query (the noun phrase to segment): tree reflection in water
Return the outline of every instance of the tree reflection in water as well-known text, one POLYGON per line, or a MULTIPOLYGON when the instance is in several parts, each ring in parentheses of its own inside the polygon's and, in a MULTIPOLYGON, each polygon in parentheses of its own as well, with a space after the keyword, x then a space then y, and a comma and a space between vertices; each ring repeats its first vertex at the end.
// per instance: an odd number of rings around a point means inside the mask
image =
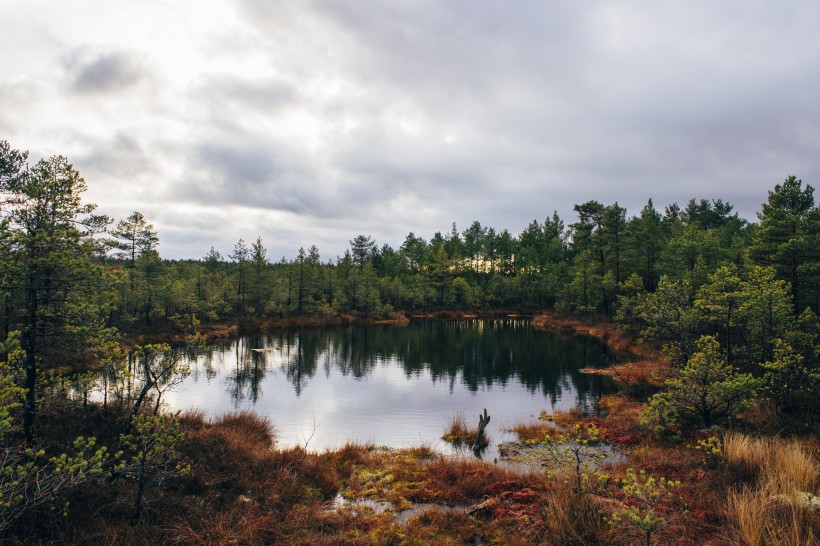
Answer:
POLYGON ((475 320, 455 321, 415 321, 407 326, 376 326, 335 329, 315 329, 245 337, 214 347, 213 352, 203 359, 200 369, 209 378, 213 377, 212 362, 216 353, 235 352, 235 366, 228 380, 228 388, 235 406, 246 400, 256 404, 267 372, 274 369, 283 369, 298 398, 309 386, 321 364, 326 378, 334 371, 358 379, 367 378, 379 365, 399 365, 408 379, 428 372, 434 383, 445 382, 451 391, 460 383, 471 392, 517 381, 532 393, 541 392, 554 405, 566 390, 572 390, 578 396, 577 403, 588 411, 595 411, 595 403, 601 394, 612 391, 614 386, 607 377, 579 373, 583 367, 601 367, 614 358, 603 344, 591 337, 581 336, 569 338, 531 328, 527 320, 475 320))

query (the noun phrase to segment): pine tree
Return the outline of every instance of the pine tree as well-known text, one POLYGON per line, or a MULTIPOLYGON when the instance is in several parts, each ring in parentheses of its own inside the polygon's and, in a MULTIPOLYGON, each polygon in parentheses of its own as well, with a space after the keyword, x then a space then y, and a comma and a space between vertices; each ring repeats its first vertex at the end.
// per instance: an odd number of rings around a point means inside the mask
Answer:
POLYGON ((82 194, 86 189, 85 182, 65 157, 57 156, 39 162, 29 170, 18 159, 26 155, 10 151, 4 144, 2 151, 4 170, 0 192, 8 214, 3 227, 14 278, 10 287, 20 295, 20 306, 23 311, 21 344, 25 354, 25 401, 23 407, 23 426, 28 442, 34 441, 34 426, 37 409, 37 383, 42 354, 47 342, 51 349, 62 346, 60 340, 66 335, 66 305, 74 293, 100 291, 95 285, 104 277, 92 260, 101 250, 93 235, 104 229, 108 222, 107 217, 92 215, 96 205, 82 203, 82 194), (19 168, 18 172, 8 172, 9 166, 19 168))
POLYGON ((816 281, 820 273, 820 209, 815 205, 814 188, 810 185, 802 186, 802 181, 791 175, 781 184, 776 185, 758 216, 761 224, 755 235, 750 251, 752 258, 760 264, 774 266, 779 277, 791 283, 796 315, 809 306, 817 308, 820 295, 820 284, 816 281))

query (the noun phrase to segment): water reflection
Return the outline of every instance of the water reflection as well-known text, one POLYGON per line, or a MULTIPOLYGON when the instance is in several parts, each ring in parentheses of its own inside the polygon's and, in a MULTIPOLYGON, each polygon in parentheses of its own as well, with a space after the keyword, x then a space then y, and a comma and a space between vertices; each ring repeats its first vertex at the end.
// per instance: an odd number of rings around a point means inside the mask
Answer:
POLYGON ((446 382, 452 392, 458 381, 471 392, 477 392, 482 387, 503 386, 516 379, 531 392, 540 391, 554 404, 569 387, 583 398, 600 394, 608 382, 600 377, 579 373, 581 367, 602 367, 611 356, 600 342, 590 337, 566 338, 531 329, 526 321, 519 320, 423 321, 404 327, 384 326, 331 330, 318 330, 247 337, 217 346, 207 359, 206 372, 212 378, 214 355, 235 352, 235 367, 229 381, 232 400, 238 403, 247 399, 256 403, 267 370, 278 367, 284 370, 298 398, 321 367, 325 377, 330 377, 333 368, 344 376, 360 379, 367 377, 378 366, 389 362, 399 365, 407 378, 419 377, 422 371, 428 371, 434 383, 446 382))
POLYGON ((486 406, 493 417, 497 439, 501 429, 542 410, 578 406, 594 413, 600 394, 612 391, 614 386, 609 378, 579 373, 579 368, 603 366, 611 356, 603 344, 591 337, 566 338, 531 328, 527 320, 506 320, 416 321, 407 326, 382 326, 308 330, 247 337, 220 344, 196 362, 181 391, 171 395, 170 405, 179 408, 196 406, 214 415, 233 409, 249 408, 269 414, 281 434, 296 442, 310 425, 309 416, 331 426, 333 439, 319 440, 320 447, 332 447, 350 439, 395 445, 394 436, 436 443, 448 415, 464 409, 471 415, 486 406))

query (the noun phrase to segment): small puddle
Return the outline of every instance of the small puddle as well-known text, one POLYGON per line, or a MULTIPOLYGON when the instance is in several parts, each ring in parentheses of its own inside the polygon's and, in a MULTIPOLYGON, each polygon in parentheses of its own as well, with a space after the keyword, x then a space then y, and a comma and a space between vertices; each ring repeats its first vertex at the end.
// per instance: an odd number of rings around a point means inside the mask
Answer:
POLYGON ((370 510, 375 513, 378 514, 394 509, 392 503, 367 499, 357 499, 353 500, 344 498, 341 493, 337 493, 331 504, 330 509, 332 511, 339 510, 345 508, 349 508, 353 510, 365 508, 370 510))
MULTIPOLYGON (((508 463, 515 463, 533 468, 554 468, 556 463, 548 448, 539 443, 530 444, 519 441, 515 442, 505 442, 498 446, 501 461, 508 463)), ((627 454, 611 445, 602 443, 595 446, 586 447, 587 452, 581 456, 582 462, 590 463, 597 467, 617 464, 629 458, 627 454)), ((573 442, 562 442, 558 446, 578 446, 573 442)))
POLYGON ((411 507, 403 510, 396 510, 392 503, 367 499, 347 499, 343 497, 341 493, 337 493, 331 504, 329 510, 334 511, 346 508, 352 509, 355 513, 357 509, 365 509, 370 510, 376 514, 380 514, 386 512, 391 512, 395 517, 396 523, 400 525, 406 525, 411 518, 424 513, 429 510, 435 510, 446 513, 462 513, 467 511, 469 507, 463 506, 449 506, 430 503, 413 503, 411 507))

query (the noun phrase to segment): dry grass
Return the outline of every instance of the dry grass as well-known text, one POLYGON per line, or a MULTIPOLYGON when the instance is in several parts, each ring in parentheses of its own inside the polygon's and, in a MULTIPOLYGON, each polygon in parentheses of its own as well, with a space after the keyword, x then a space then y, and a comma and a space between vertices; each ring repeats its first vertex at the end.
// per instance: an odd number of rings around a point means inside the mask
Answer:
POLYGON ((600 509, 594 497, 587 495, 579 497, 567 488, 557 488, 548 492, 542 506, 542 517, 543 525, 540 529, 535 525, 536 534, 532 538, 537 539, 539 543, 582 544, 596 543, 609 532, 609 528, 601 518, 600 509))
POLYGON ((346 499, 365 499, 391 503, 395 509, 407 509, 414 503, 430 503, 449 506, 467 505, 482 499, 490 486, 499 482, 521 479, 521 474, 504 467, 482 462, 449 458, 423 448, 397 450, 378 447, 369 454, 367 463, 355 467, 350 475, 343 481, 345 485, 342 493, 346 499))
POLYGON ((217 512, 208 517, 198 521, 198 525, 192 526, 190 519, 181 519, 171 528, 171 544, 201 545, 222 544, 257 544, 274 542, 277 537, 277 531, 281 526, 275 513, 263 510, 260 506, 249 503, 239 502, 232 506, 217 512))
POLYGON ((743 545, 760 546, 763 542, 765 535, 765 523, 761 515, 764 514, 769 503, 769 496, 765 491, 752 488, 745 488, 737 492, 731 491, 728 498, 730 519, 738 537, 743 545))
POLYGON ((747 546, 759 546, 764 545, 785 546, 817 544, 818 534, 818 521, 815 511, 783 496, 774 496, 764 488, 745 488, 729 493, 729 502, 728 517, 737 543, 747 546))
POLYGON ((590 417, 577 408, 566 411, 557 411, 551 414, 544 412, 540 414, 539 419, 563 427, 571 427, 577 424, 594 424, 598 427, 600 435, 605 442, 620 446, 633 445, 645 442, 652 437, 648 430, 640 425, 640 414, 644 404, 621 393, 603 396, 600 400, 600 406, 604 413, 603 417, 590 417))
POLYGON ((580 408, 576 407, 568 410, 557 410, 552 413, 547 413, 546 411, 542 411, 538 418, 545 421, 550 422, 562 427, 569 427, 575 424, 581 423, 586 421, 587 417, 580 408))
POLYGON ((242 412, 226 414, 214 420, 211 424, 212 428, 219 431, 223 431, 227 434, 234 436, 235 440, 255 447, 272 448, 274 441, 274 432, 273 427, 270 421, 267 417, 261 417, 251 412, 244 411, 242 412))
POLYGON ((737 432, 727 432, 723 437, 724 454, 730 467, 747 479, 756 478, 759 484, 772 494, 790 494, 796 491, 814 492, 818 482, 817 463, 814 456, 805 449, 800 441, 793 439, 782 439, 774 437, 764 438, 754 438, 737 432))
POLYGON ((729 504, 728 517, 738 543, 750 546, 769 545, 816 544, 820 523, 812 508, 804 504, 805 494, 815 494, 818 481, 817 465, 814 457, 798 440, 774 438, 754 438, 740 433, 730 432, 724 435, 724 453, 730 468, 753 484, 729 493, 729 504))
MULTIPOLYGON (((459 411, 450 417, 446 426, 444 435, 442 437, 443 440, 459 445, 471 445, 478 433, 478 427, 472 427, 468 424, 467 419, 463 412, 459 411)), ((485 443, 487 440, 487 436, 485 432, 485 443)))
MULTIPOLYGON (((611 502, 622 502, 616 483, 601 483, 600 496, 576 495, 563 484, 545 479, 542 474, 525 474, 499 465, 442 456, 428 446, 397 450, 352 443, 333 451, 314 453, 301 448, 276 448, 273 428, 268 420, 250 413, 228 414, 209 420, 199 411, 179 416, 186 436, 180 450, 192 464, 192 473, 151 494, 145 522, 135 527, 130 524, 133 486, 120 480, 72 493, 70 517, 64 520, 35 516, 14 532, 11 543, 121 544, 297 544, 301 545, 438 544, 552 544, 575 545, 610 544, 622 546, 635 543, 640 537, 626 530, 607 526, 603 516, 612 510, 611 502), (368 499, 392 504, 393 508, 418 510, 401 521, 394 512, 377 512, 354 502, 368 499), (350 503, 338 510, 332 500, 340 492, 350 503)), ((627 466, 683 482, 670 509, 685 507, 687 512, 653 535, 653 543, 686 546, 816 544, 820 531, 817 513, 801 505, 799 491, 816 493, 818 483, 815 460, 816 440, 761 439, 730 432, 723 437, 726 465, 705 466, 702 452, 680 446, 650 444, 634 430, 640 403, 621 395, 604 398, 605 417, 586 417, 574 411, 548 417, 560 425, 595 422, 608 442, 630 437, 630 459, 605 469, 614 479, 622 476, 627 466)), ((524 440, 538 441, 553 430, 553 424, 542 422, 516 424, 512 429, 524 440)), ((449 426, 470 442, 475 434, 463 415, 455 416, 449 426)))
POLYGON ((668 371, 668 366, 666 362, 658 359, 652 359, 615 365, 604 368, 582 368, 580 371, 585 374, 609 376, 627 386, 641 383, 658 386, 663 384, 667 377, 668 371))
POLYGON ((735 432, 728 432, 723 435, 723 451, 728 464, 735 470, 741 473, 744 477, 751 478, 755 477, 766 464, 771 453, 772 439, 759 439, 735 432))
POLYGON ((542 441, 548 436, 554 434, 557 430, 555 426, 551 424, 542 421, 538 422, 525 422, 521 421, 505 430, 516 433, 520 441, 527 443, 533 443, 542 441))
POLYGON ((802 448, 800 442, 793 440, 780 442, 775 448, 772 459, 771 464, 764 468, 762 476, 769 490, 781 493, 789 493, 793 491, 805 491, 814 492, 817 484, 818 475, 816 462, 812 456, 802 448))
POLYGON ((178 421, 183 428, 187 430, 201 430, 206 424, 206 416, 204 410, 191 409, 193 410, 187 410, 178 416, 178 421))

